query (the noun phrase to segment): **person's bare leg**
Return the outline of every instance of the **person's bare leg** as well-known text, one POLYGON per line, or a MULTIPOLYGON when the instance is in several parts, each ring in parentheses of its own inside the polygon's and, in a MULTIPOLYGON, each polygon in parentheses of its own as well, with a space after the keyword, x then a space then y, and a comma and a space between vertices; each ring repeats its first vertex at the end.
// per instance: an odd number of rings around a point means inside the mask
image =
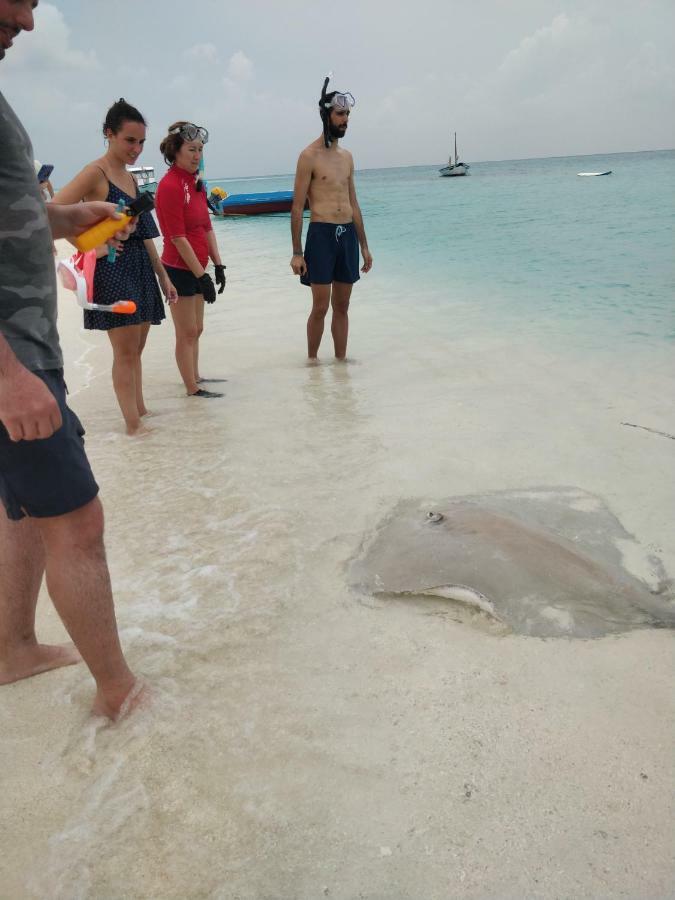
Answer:
POLYGON ((331 285, 311 284, 313 305, 307 323, 308 357, 310 361, 316 361, 324 329, 324 322, 330 303, 331 285))
POLYGON ((141 357, 146 344, 148 335, 150 328, 150 323, 141 323, 140 328, 138 358, 135 370, 136 404, 140 417, 148 416, 148 410, 144 402, 142 372, 142 364, 141 357))
POLYGON ((199 371, 199 341, 204 329, 204 303, 202 295, 196 295, 195 310, 195 314, 197 326, 197 339, 194 348, 194 369, 196 382, 199 383, 201 379, 199 371))
POLYGON ((8 520, 4 510, 0 507, 0 685, 7 684, 63 666, 70 665, 81 661, 80 655, 72 645, 48 645, 38 643, 35 631, 35 613, 39 591, 44 571, 44 551, 40 534, 34 519, 25 518, 17 522, 8 520))
POLYGON ((343 361, 346 357, 349 324, 348 314, 352 285, 334 281, 331 298, 332 308, 332 316, 331 331, 333 339, 336 359, 343 361))
POLYGON ((47 586, 52 600, 64 624, 96 682, 97 691, 93 712, 116 719, 124 703, 134 692, 138 685, 124 658, 118 635, 110 580, 103 540, 103 508, 96 497, 90 503, 66 515, 36 520, 44 544, 47 586))
POLYGON ((107 333, 113 349, 113 356, 112 377, 115 393, 125 421, 127 434, 132 435, 143 433, 147 430, 142 423, 137 401, 136 371, 140 363, 139 351, 141 325, 130 325, 110 329, 107 333))
POLYGON ((198 389, 194 364, 195 356, 195 344, 198 338, 198 329, 196 315, 196 297, 181 297, 170 307, 176 334, 176 343, 175 354, 177 365, 188 394, 194 394, 198 389))

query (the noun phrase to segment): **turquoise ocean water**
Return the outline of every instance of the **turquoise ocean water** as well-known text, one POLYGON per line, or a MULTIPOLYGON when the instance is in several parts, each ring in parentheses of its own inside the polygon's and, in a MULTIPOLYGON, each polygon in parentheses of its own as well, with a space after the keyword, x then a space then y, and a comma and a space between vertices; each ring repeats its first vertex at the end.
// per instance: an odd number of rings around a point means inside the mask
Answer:
MULTIPOLYGON (((358 171, 355 182, 376 267, 368 278, 376 282, 394 304, 413 304, 422 319, 433 320, 435 328, 455 334, 481 329, 513 330, 528 337, 570 342, 576 349, 608 349, 623 346, 645 349, 675 340, 673 300, 675 293, 675 151, 652 152, 473 163, 468 178, 439 178, 437 165, 358 171), (610 170, 614 174, 600 178, 578 178, 576 172, 610 170)), ((257 242, 265 255, 279 255, 280 272, 286 269, 290 247, 288 216, 265 216, 216 223, 225 247, 229 236, 257 242)), ((292 174, 266 178, 210 180, 209 185, 222 185, 230 193, 292 189, 292 174)))

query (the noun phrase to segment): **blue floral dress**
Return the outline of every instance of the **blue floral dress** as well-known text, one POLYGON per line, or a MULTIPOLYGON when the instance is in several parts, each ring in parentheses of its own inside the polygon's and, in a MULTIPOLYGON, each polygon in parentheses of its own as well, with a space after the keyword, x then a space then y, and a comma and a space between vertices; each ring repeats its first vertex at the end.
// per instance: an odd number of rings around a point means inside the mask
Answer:
MULTIPOLYGON (((124 242, 124 251, 118 254, 114 263, 108 262, 106 257, 97 259, 94 282, 94 302, 101 304, 111 304, 120 300, 133 300, 137 307, 135 314, 111 313, 93 310, 84 310, 84 325, 86 329, 103 330, 144 323, 160 324, 165 317, 164 307, 157 280, 150 258, 142 241, 156 237, 160 234, 149 211, 138 216, 136 231, 124 242)), ((107 201, 117 204, 120 199, 126 204, 135 199, 110 182, 107 201)))

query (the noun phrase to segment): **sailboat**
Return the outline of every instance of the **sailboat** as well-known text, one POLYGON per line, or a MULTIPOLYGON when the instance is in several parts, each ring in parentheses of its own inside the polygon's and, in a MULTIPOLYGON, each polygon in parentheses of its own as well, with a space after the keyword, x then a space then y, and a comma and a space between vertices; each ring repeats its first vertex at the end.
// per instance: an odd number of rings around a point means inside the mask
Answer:
POLYGON ((454 134, 454 165, 452 159, 452 155, 450 155, 448 165, 439 170, 441 176, 447 177, 458 176, 464 176, 468 174, 469 165, 459 161, 457 151, 456 131, 454 134))

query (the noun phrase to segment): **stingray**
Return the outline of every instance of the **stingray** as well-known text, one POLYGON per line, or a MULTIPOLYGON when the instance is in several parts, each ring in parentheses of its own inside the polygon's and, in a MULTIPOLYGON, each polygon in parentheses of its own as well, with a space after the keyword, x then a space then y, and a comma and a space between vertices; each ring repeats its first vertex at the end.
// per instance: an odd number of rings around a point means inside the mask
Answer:
POLYGON ((541 488, 457 497, 431 505, 406 500, 399 503, 365 542, 360 556, 351 566, 351 585, 376 596, 439 597, 480 611, 516 633, 544 637, 593 638, 643 627, 675 628, 675 602, 670 581, 659 558, 644 551, 600 498, 576 488, 541 488))

